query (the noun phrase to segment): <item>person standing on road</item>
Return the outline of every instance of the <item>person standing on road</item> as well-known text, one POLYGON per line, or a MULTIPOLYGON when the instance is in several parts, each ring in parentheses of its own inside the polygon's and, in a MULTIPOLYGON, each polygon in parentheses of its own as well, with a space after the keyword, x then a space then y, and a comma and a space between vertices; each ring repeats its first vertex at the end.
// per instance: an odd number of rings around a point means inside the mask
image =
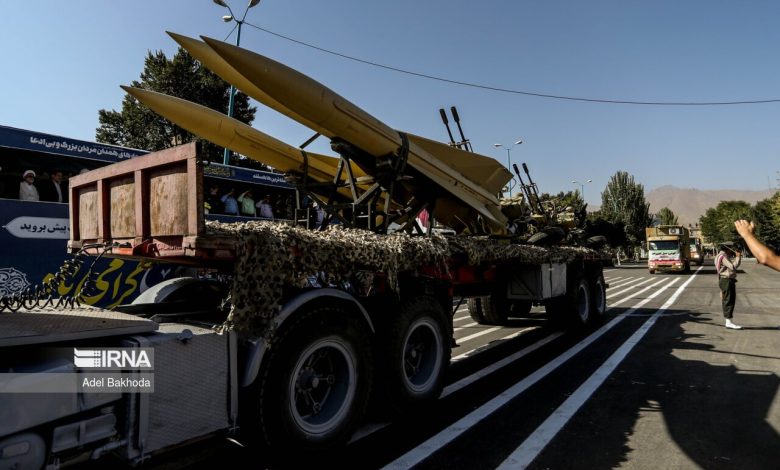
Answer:
POLYGON ((715 265, 719 278, 719 286, 721 294, 723 314, 725 318, 725 327, 738 330, 743 328, 732 321, 736 297, 736 271, 741 263, 741 257, 739 253, 734 251, 732 247, 725 243, 721 245, 715 260, 715 265))
POLYGON ((780 257, 771 249, 759 241, 754 234, 755 226, 753 222, 749 222, 745 220, 737 220, 734 225, 739 234, 745 241, 750 251, 756 259, 759 264, 765 265, 777 271, 780 271, 780 257))

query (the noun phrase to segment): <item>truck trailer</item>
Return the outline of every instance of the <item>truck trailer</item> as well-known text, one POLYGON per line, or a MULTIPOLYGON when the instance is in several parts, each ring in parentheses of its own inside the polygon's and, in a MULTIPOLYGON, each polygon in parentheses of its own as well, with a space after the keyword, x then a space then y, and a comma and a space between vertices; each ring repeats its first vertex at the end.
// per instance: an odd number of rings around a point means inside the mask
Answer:
MULTIPOLYGON (((396 233, 382 234, 356 228, 311 229, 265 221, 229 224, 203 220, 203 156, 197 144, 186 144, 75 176, 70 181, 71 252, 76 257, 55 281, 66 282, 73 269, 87 270, 93 257, 108 256, 190 266, 198 276, 176 278, 150 288, 131 303, 110 311, 79 306, 77 299, 58 299, 54 282, 26 295, 0 299, 0 468, 50 468, 112 454, 132 464, 194 440, 221 433, 234 434, 275 451, 301 455, 344 445, 365 420, 368 407, 383 406, 391 416, 422 408, 440 395, 453 346, 453 304, 467 298, 471 315, 481 323, 504 324, 510 315, 525 315, 533 305, 543 305, 549 317, 574 328, 599 321, 606 312, 606 290, 600 254, 590 247, 564 245, 550 237, 535 237, 537 245, 511 237, 396 233)), ((103 283, 100 273, 91 273, 90 282, 103 283)), ((129 276, 123 282, 141 282, 129 276)))

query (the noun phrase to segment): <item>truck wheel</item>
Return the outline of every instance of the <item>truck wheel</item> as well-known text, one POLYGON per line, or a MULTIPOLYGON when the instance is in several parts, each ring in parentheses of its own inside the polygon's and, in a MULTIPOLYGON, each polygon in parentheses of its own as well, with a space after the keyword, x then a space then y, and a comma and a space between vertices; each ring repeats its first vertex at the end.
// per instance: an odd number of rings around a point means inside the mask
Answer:
POLYGON ((386 371, 381 380, 386 381, 380 389, 387 395, 391 413, 401 415, 415 409, 439 396, 444 384, 444 376, 451 357, 451 345, 449 329, 445 315, 440 304, 431 297, 416 297, 402 306, 399 314, 390 327, 386 336, 381 365, 378 370, 386 371))
POLYGON ((654 274, 655 272, 655 270, 653 269, 649 269, 649 274, 654 274))
POLYGON ((589 283, 586 279, 580 279, 573 294, 574 320, 577 325, 584 325, 590 323, 592 319, 592 307, 589 283))
POLYGON ((482 306, 482 298, 478 297, 473 297, 467 299, 467 305, 470 316, 473 320, 479 324, 485 324, 485 319, 484 314, 482 306))
POLYGON ((332 306, 322 306, 301 314, 295 323, 284 329, 268 351, 269 356, 261 380, 256 383, 259 393, 259 417, 266 442, 275 450, 315 451, 346 443, 364 417, 372 382, 372 349, 369 341, 371 334, 363 322, 332 306))
POLYGON ((473 320, 480 324, 491 325, 505 325, 507 322, 510 303, 505 299, 498 299, 498 296, 491 295, 469 299, 469 311, 473 320))
POLYGON ((545 303, 546 312, 553 323, 557 326, 568 326, 579 327, 583 326, 591 321, 591 314, 592 310, 591 305, 589 283, 584 279, 580 279, 565 296, 549 299, 545 303))
POLYGON ((495 295, 486 296, 481 298, 482 307, 485 320, 483 324, 496 325, 505 325, 508 319, 508 315, 510 308, 510 304, 507 299, 494 294, 495 295))
POLYGON ((604 277, 600 275, 595 281, 592 287, 591 296, 591 300, 592 304, 591 309, 593 320, 597 320, 603 319, 607 309, 606 284, 604 277))

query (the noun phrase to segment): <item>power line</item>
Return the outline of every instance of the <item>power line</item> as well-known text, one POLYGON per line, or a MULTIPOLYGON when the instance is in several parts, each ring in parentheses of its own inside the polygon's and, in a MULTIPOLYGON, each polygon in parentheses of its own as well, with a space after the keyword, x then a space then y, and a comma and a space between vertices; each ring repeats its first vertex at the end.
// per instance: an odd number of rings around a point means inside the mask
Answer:
POLYGON ((780 99, 747 100, 737 101, 695 102, 662 102, 587 98, 539 93, 504 88, 467 82, 421 73, 387 65, 351 56, 324 48, 274 32, 245 21, 245 24, 264 32, 297 44, 346 59, 380 68, 423 78, 469 87, 498 92, 552 99, 575 101, 611 104, 666 106, 717 106, 778 103, 780 99))

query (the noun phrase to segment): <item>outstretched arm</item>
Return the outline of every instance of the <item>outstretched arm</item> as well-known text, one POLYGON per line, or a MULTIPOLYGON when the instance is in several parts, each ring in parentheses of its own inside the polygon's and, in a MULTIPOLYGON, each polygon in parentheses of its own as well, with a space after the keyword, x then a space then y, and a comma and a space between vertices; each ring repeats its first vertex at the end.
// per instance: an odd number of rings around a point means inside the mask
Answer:
POLYGON ((780 271, 780 257, 771 249, 759 241, 754 234, 755 227, 753 223, 745 220, 737 220, 735 224, 736 229, 760 264, 766 265, 775 270, 780 271))

